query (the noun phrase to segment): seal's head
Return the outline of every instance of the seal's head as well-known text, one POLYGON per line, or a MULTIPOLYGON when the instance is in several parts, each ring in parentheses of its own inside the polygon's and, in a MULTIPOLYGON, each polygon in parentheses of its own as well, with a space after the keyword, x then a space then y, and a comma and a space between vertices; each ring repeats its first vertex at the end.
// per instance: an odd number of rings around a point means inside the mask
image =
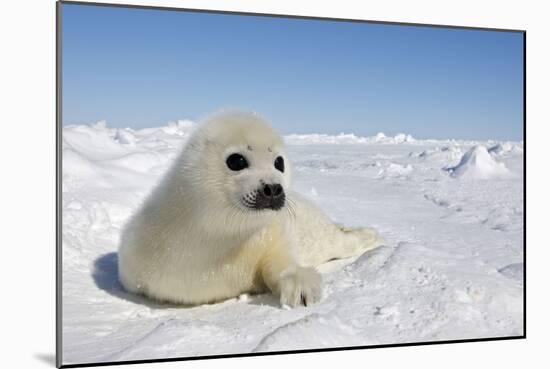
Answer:
POLYGON ((275 131, 264 119, 252 113, 232 112, 215 116, 203 123, 191 137, 183 154, 182 174, 195 177, 191 179, 196 192, 202 193, 205 207, 211 205, 221 212, 225 210, 234 215, 237 210, 239 218, 244 214, 263 217, 273 215, 286 207, 288 202, 286 196, 290 183, 290 167, 282 138, 275 131), (191 166, 191 170, 184 169, 191 166))

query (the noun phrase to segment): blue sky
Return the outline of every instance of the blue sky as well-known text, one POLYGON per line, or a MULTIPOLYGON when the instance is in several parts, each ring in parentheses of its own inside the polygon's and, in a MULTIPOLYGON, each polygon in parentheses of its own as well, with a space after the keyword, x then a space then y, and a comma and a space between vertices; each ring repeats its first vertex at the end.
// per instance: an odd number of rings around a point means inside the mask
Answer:
POLYGON ((523 138, 523 37, 521 33, 358 23, 169 11, 63 4, 62 29, 63 124, 88 123, 106 119, 109 126, 140 128, 158 126, 177 119, 200 119, 220 109, 233 108, 255 111, 270 119, 281 133, 329 133, 352 132, 359 135, 409 133, 418 138, 446 138, 519 140, 523 138))

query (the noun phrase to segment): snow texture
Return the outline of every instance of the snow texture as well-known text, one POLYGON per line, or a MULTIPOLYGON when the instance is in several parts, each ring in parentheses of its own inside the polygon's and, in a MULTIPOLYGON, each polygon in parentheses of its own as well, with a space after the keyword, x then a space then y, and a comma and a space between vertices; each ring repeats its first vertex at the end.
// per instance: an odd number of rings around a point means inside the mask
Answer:
POLYGON ((351 226, 374 226, 386 240, 385 245, 355 259, 333 261, 320 267, 324 281, 324 299, 317 305, 289 310, 280 308, 277 298, 268 294, 244 296, 215 304, 192 307, 159 304, 125 292, 117 280, 117 248, 121 227, 160 178, 188 137, 194 125, 191 121, 178 121, 163 127, 138 130, 110 128, 104 123, 63 127, 62 232, 63 364, 225 354, 521 335, 523 330, 523 144, 516 142, 488 142, 419 140, 407 135, 364 137, 352 135, 291 135, 286 137, 294 170, 294 188, 318 204, 334 221, 351 226))

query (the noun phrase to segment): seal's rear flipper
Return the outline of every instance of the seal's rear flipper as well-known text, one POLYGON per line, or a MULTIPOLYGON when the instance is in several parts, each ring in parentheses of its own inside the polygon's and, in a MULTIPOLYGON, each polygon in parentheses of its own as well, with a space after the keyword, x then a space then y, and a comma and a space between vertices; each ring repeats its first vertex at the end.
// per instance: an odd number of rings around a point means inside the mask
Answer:
POLYGON ((340 225, 336 226, 341 230, 344 240, 340 244, 342 250, 334 250, 338 253, 341 252, 340 258, 355 256, 378 247, 384 244, 384 240, 379 235, 377 231, 371 228, 365 227, 348 227, 340 225))

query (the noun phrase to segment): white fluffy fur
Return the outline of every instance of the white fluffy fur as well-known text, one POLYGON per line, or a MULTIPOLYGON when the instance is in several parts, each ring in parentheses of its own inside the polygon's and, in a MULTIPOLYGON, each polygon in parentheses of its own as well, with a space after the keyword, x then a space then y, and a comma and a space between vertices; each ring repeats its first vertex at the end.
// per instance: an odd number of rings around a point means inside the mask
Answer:
POLYGON ((281 303, 290 306, 314 303, 321 298, 321 279, 314 267, 331 259, 347 257, 360 254, 379 245, 380 241, 375 231, 368 229, 348 229, 335 225, 313 205, 289 189, 291 170, 282 139, 266 122, 254 114, 238 113, 225 113, 206 121, 195 131, 169 171, 126 226, 122 235, 119 253, 119 279, 127 290, 146 295, 154 299, 187 304, 208 303, 236 296, 246 292, 261 292, 267 288, 280 297, 281 303), (243 206, 239 199, 260 186, 260 182, 282 184, 286 195, 286 205, 280 210, 253 210, 243 206), (229 170, 225 159, 232 153, 243 153, 250 164, 249 168, 236 172, 229 170), (283 174, 272 165, 277 155, 284 158, 286 167, 283 174))

